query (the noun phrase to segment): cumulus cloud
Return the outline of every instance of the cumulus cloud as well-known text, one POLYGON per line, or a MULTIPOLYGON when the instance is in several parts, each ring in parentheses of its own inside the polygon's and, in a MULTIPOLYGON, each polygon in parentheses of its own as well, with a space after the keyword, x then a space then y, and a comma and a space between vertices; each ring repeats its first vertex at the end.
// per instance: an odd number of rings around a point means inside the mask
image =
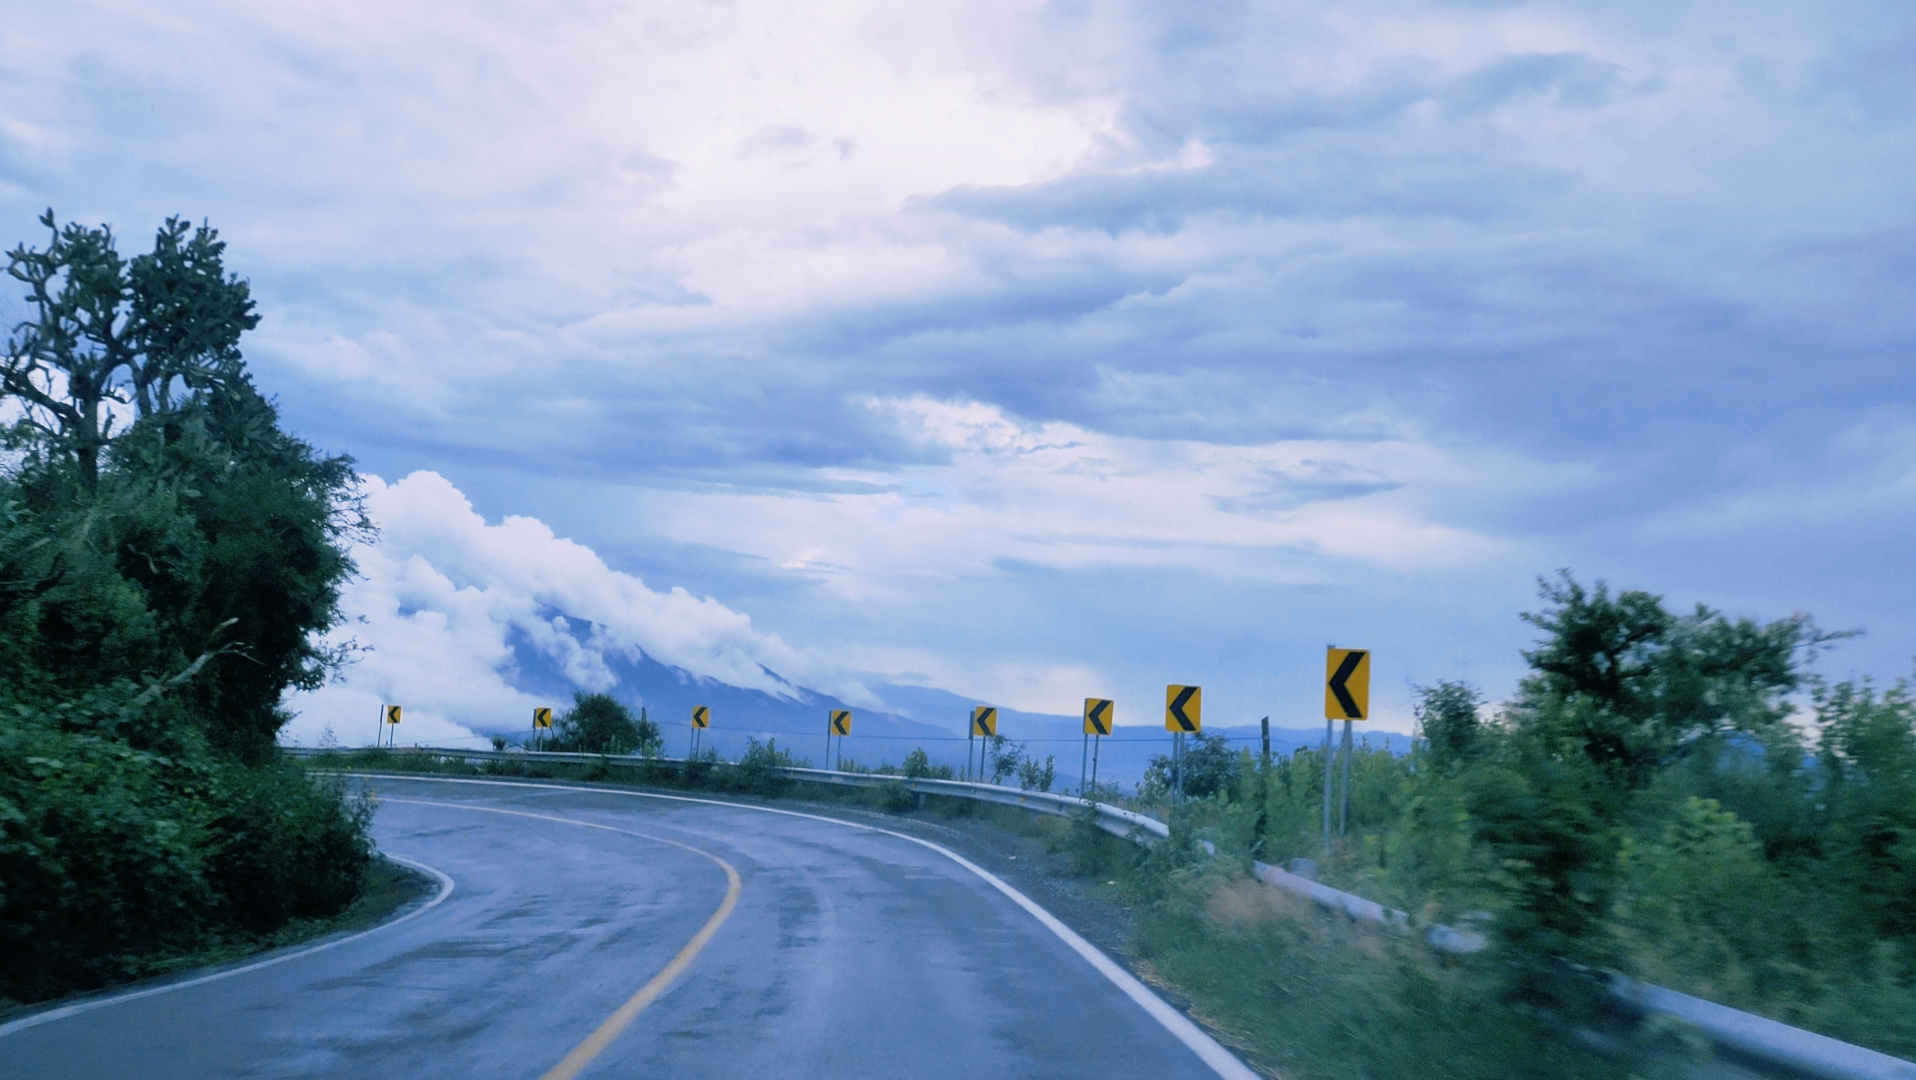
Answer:
POLYGON ((620 684, 607 659, 647 657, 697 677, 793 699, 800 692, 773 672, 810 676, 868 702, 860 687, 819 668, 808 656, 752 628, 750 617, 679 588, 656 592, 631 575, 612 570, 593 550, 555 535, 542 521, 516 515, 489 525, 451 483, 434 472, 418 472, 390 485, 375 476, 364 477, 368 511, 380 530, 378 542, 353 549, 361 574, 346 590, 342 603, 349 620, 334 635, 335 643, 354 641, 365 649, 334 684, 288 701, 300 714, 287 736, 312 745, 328 726, 341 741, 355 742, 383 701, 403 704, 401 740, 431 743, 473 738, 472 729, 516 729, 535 705, 552 704, 521 688, 516 649, 521 645, 546 657, 572 687, 589 691, 612 691, 620 684))

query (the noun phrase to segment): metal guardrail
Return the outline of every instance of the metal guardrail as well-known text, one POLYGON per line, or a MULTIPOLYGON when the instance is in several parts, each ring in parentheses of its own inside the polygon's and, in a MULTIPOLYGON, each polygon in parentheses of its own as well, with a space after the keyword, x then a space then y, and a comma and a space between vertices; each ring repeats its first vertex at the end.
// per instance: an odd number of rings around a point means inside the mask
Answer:
MULTIPOLYGON (((1685 1021, 1733 1056, 1818 1080, 1916 1080, 1916 1064, 1669 989, 1620 978, 1613 983, 1612 992, 1625 1005, 1685 1021)), ((915 793, 985 801, 1063 817, 1090 808, 1099 829, 1136 842, 1153 843, 1170 835, 1167 824, 1137 812, 1076 797, 971 782, 786 767, 775 771, 794 780, 840 786, 871 788, 896 783, 915 793)), ((1261 862, 1253 862, 1253 873, 1260 881, 1310 899, 1353 920, 1374 923, 1408 933, 1417 929, 1408 914, 1261 862)), ((560 752, 469 750, 404 746, 386 752, 406 756, 419 755, 479 764, 489 761, 550 762, 641 766, 652 763, 683 767, 686 759, 560 752)), ((1488 944, 1482 934, 1438 925, 1427 928, 1423 938, 1436 950, 1460 954, 1480 951, 1488 944)), ((291 757, 314 758, 355 752, 350 750, 284 748, 291 757)), ((1214 854, 1213 844, 1199 841, 1214 854)))

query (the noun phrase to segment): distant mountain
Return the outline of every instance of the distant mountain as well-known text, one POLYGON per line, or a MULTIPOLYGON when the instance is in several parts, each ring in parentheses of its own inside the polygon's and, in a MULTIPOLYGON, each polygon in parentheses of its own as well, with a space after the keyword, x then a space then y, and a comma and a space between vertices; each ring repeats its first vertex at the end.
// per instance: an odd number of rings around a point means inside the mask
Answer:
MULTIPOLYGON (((884 683, 871 688, 889 707, 882 710, 851 706, 836 697, 790 683, 774 672, 766 672, 783 690, 778 694, 733 686, 640 656, 635 660, 607 651, 603 662, 618 682, 607 691, 661 726, 667 755, 682 756, 689 746, 691 707, 709 705, 713 720, 702 736, 703 745, 734 759, 745 751, 747 739, 772 740, 813 765, 823 765, 828 710, 852 708, 854 729, 839 750, 861 765, 899 764, 914 748, 923 748, 933 763, 962 768, 968 751, 966 734, 972 707, 991 703, 931 687, 884 683)), ((1000 706, 998 732, 1040 758, 1049 755, 1055 759, 1054 791, 1077 789, 1086 748, 1080 717, 1025 712, 1000 706)), ((1128 787, 1140 781, 1153 756, 1170 753, 1171 737, 1157 725, 1121 726, 1097 748, 1099 781, 1128 787)), ((561 710, 570 702, 576 685, 556 658, 521 638, 514 638, 514 664, 507 680, 517 688, 546 698, 561 710)), ((1272 752, 1279 756, 1322 743, 1322 731, 1272 728, 1272 752)), ((517 720, 508 726, 486 717, 454 717, 472 731, 522 741, 531 734, 517 720)), ((1255 753, 1259 748, 1259 728, 1252 724, 1210 729, 1255 753)), ((1406 753, 1411 739, 1398 733, 1367 736, 1371 744, 1406 753)))
MULTIPOLYGON (((915 746, 922 743, 933 760, 962 764, 963 752, 947 744, 963 742, 945 729, 913 721, 905 716, 851 706, 836 697, 791 684, 773 672, 766 673, 787 691, 780 695, 734 686, 666 665, 641 654, 636 661, 607 650, 602 659, 617 681, 607 692, 638 711, 642 709, 662 729, 667 755, 682 756, 689 746, 691 709, 695 705, 709 705, 713 718, 701 741, 722 756, 736 758, 745 751, 747 737, 770 740, 815 765, 823 765, 828 710, 851 708, 854 714, 853 735, 844 741, 844 755, 861 763, 899 762, 915 746)), ((562 711, 571 701, 576 685, 556 658, 514 634, 514 659, 507 681, 520 690, 544 697, 562 711)), ((531 735, 521 720, 504 724, 487 717, 453 717, 474 732, 522 741, 531 735)))

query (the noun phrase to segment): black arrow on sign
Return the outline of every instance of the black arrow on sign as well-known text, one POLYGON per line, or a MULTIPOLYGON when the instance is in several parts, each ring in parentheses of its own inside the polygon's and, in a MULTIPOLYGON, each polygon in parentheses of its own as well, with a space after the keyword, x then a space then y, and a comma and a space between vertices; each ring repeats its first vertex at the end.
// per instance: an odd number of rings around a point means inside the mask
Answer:
POLYGON ((1169 708, 1174 719, 1178 722, 1185 732, 1194 732, 1198 730, 1197 724, 1184 714, 1184 708, 1189 701, 1196 693, 1199 688, 1192 686, 1185 686, 1174 699, 1169 708))
POLYGON ((1361 650, 1349 651, 1329 680, 1328 688, 1344 711, 1346 718, 1355 719, 1364 719, 1363 714, 1347 688, 1347 682, 1367 654, 1361 650))
POLYGON ((1096 732, 1102 735, 1108 735, 1110 730, 1109 724, 1106 717, 1110 710, 1112 704, 1108 699, 1094 705, 1088 718, 1096 732))

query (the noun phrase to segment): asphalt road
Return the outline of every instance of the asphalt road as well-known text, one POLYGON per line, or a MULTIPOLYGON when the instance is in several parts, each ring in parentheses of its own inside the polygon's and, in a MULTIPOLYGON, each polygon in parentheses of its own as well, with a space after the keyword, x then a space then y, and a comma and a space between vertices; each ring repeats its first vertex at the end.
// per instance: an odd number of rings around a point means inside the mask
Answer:
POLYGON ((952 856, 904 836, 794 814, 591 790, 381 779, 375 833, 382 850, 439 869, 454 885, 433 908, 318 951, 147 996, 125 997, 0 1034, 0 1078, 443 1077, 750 1077, 1143 1077, 1159 1080, 1252 1075, 1183 1019, 1033 905, 952 856))

